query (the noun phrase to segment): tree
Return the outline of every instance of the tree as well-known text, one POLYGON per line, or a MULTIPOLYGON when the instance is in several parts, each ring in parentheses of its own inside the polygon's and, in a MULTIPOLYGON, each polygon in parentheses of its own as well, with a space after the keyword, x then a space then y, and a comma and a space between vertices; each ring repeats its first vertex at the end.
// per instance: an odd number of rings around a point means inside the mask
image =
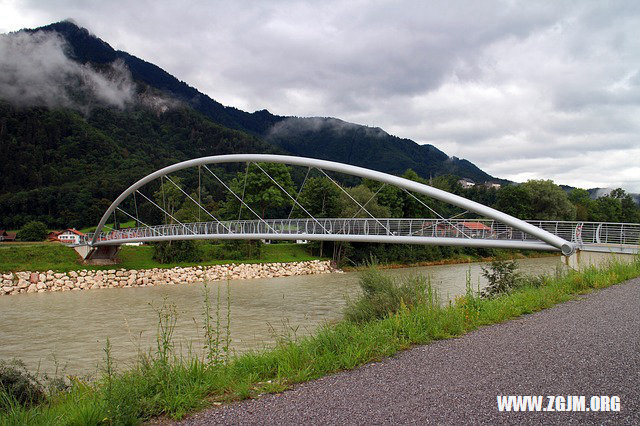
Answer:
POLYGON ((503 187, 498 191, 494 208, 512 216, 522 219, 528 219, 532 217, 532 212, 530 196, 527 190, 520 185, 509 185, 503 187))
POLYGON ((367 211, 377 218, 384 218, 390 216, 389 208, 384 206, 379 205, 374 193, 367 187, 361 184, 355 187, 345 189, 349 196, 344 193, 340 194, 340 209, 343 217, 352 217, 367 218, 372 217, 365 211, 367 211), (352 200, 356 200, 363 208, 359 206, 352 200))
POLYGON ((217 217, 215 211, 217 207, 217 203, 213 199, 209 192, 203 187, 200 192, 194 191, 189 194, 192 199, 197 201, 200 197, 199 204, 203 207, 201 208, 192 200, 185 196, 182 204, 175 214, 176 219, 184 223, 187 222, 192 222, 211 221, 214 219, 206 212, 208 212, 217 217))
POLYGON ((548 220, 574 220, 576 215, 576 209, 569 200, 566 192, 561 188, 550 180, 529 180, 521 186, 528 192, 531 205, 531 212, 532 216, 527 219, 548 220))
POLYGON ((175 220, 170 217, 171 216, 175 217, 175 214, 182 204, 184 198, 186 198, 179 188, 182 188, 182 179, 178 177, 169 177, 175 184, 175 185, 169 181, 163 178, 159 189, 154 194, 155 203, 167 212, 168 214, 165 219, 169 223, 175 223, 175 220))
MULTIPOLYGON (((309 178, 305 183, 298 200, 301 205, 313 216, 319 218, 340 217, 340 207, 339 203, 341 191, 335 184, 325 177, 309 178)), ((294 217, 307 217, 307 215, 296 205, 293 214, 294 217)))
POLYGON ((605 194, 604 196, 597 198, 593 204, 590 214, 590 219, 595 221, 610 222, 620 222, 622 217, 622 205, 620 199, 615 198, 605 194))
POLYGON ((194 240, 178 240, 176 241, 165 241, 153 243, 153 251, 152 258, 160 263, 198 262, 204 259, 199 245, 194 240))
POLYGON ((31 221, 26 224, 21 228, 17 234, 17 239, 21 241, 42 241, 46 239, 48 232, 45 224, 39 221, 31 221))
POLYGON ((622 213, 621 220, 626 223, 640 223, 640 207, 636 204, 631 196, 628 193, 621 201, 622 213))
POLYGON ((364 179, 363 184, 369 188, 372 192, 377 193, 376 197, 379 205, 388 208, 392 217, 403 217, 403 209, 404 199, 403 195, 405 195, 401 189, 392 185, 386 185, 380 182, 368 179, 364 179))
POLYGON ((576 208, 576 220, 583 221, 589 220, 590 211, 593 207, 593 202, 588 191, 583 189, 575 188, 568 195, 569 200, 576 208))
MULTIPOLYGON (((291 206, 293 202, 289 196, 282 191, 269 177, 270 176, 291 196, 295 197, 295 191, 289 168, 285 164, 271 163, 258 163, 258 165, 251 165, 248 170, 241 172, 231 182, 230 186, 239 197, 244 196, 244 202, 263 218, 269 217, 268 212, 274 213, 279 209, 287 206, 291 206), (269 176, 259 169, 260 166, 269 176)), ((229 219, 237 218, 238 212, 242 212, 242 217, 248 219, 255 219, 255 217, 234 195, 229 193, 223 209, 225 217, 229 219)))
POLYGON ((498 192, 495 208, 506 213, 521 219, 530 220, 574 220, 576 215, 576 207, 570 202, 566 192, 550 180, 530 180, 525 183, 515 186, 511 185, 503 188, 498 192))
MULTIPOLYGON (((401 194, 402 213, 402 217, 407 218, 430 218, 436 216, 429 209, 422 204, 423 203, 437 211, 436 201, 428 197, 418 194, 412 193, 416 198, 403 191, 401 194)), ((416 172, 408 168, 402 176, 403 178, 415 181, 423 184, 427 184, 427 181, 421 178, 416 172)))

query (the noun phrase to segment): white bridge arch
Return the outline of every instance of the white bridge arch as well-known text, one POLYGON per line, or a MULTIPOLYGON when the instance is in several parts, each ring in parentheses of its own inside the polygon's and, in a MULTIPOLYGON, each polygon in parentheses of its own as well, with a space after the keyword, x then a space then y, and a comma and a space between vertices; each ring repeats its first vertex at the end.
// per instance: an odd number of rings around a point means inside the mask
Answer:
MULTIPOLYGON (((576 236, 576 230, 584 227, 573 222, 527 222, 481 204, 427 185, 385 173, 336 162, 293 156, 262 154, 235 154, 197 158, 165 167, 144 177, 122 192, 104 213, 96 229, 101 231, 111 216, 130 195, 137 193, 144 195, 138 190, 148 183, 160 178, 169 179, 170 174, 187 168, 228 163, 240 163, 255 164, 277 185, 279 184, 260 167, 258 163, 274 163, 318 169, 331 179, 324 171, 335 172, 373 180, 402 189, 407 192, 425 195, 474 213, 486 219, 473 219, 474 223, 485 223, 482 233, 458 232, 464 220, 448 218, 428 219, 380 218, 373 217, 369 218, 315 218, 309 214, 308 219, 268 219, 223 221, 208 213, 215 220, 208 222, 182 223, 131 228, 104 233, 97 232, 88 235, 84 243, 87 247, 87 257, 100 246, 116 246, 130 242, 147 242, 186 239, 233 239, 310 240, 417 244, 561 251, 564 255, 571 255, 580 245, 575 237, 584 238, 585 233, 576 236)), ((202 207, 185 192, 185 195, 202 207)), ((215 176, 229 190, 228 186, 215 176)))

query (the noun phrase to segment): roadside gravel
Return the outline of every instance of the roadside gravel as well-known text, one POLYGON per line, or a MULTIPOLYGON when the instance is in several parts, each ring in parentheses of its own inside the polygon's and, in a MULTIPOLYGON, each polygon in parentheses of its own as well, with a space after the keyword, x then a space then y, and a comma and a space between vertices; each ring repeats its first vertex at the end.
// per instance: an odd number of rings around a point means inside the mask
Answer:
POLYGON ((197 414, 181 423, 187 425, 256 424, 453 424, 640 424, 640 278, 590 294, 535 314, 529 315, 501 324, 485 327, 462 337, 413 348, 388 359, 297 386, 286 392, 215 408, 197 414), (497 411, 496 395, 585 395, 587 408, 592 395, 616 395, 620 397, 620 412, 542 412, 506 413, 497 411))

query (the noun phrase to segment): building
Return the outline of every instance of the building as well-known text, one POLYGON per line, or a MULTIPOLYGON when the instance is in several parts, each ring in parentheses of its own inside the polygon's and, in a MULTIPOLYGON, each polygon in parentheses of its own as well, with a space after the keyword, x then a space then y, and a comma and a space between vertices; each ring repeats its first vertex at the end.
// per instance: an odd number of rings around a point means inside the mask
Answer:
POLYGON ((464 178, 457 181, 462 186, 462 188, 467 189, 472 187, 475 186, 475 182, 470 179, 466 178, 464 178))
POLYGON ((14 233, 8 232, 4 230, 0 230, 0 242, 11 242, 16 240, 16 233, 14 233))
POLYGON ((461 224, 464 229, 466 234, 472 237, 493 237, 494 235, 492 228, 480 222, 462 222, 461 224))
POLYGON ((70 244, 79 244, 82 238, 86 236, 85 234, 72 228, 65 230, 58 234, 57 239, 63 243, 70 244))
POLYGON ((434 236, 438 237, 459 238, 463 237, 478 238, 490 238, 495 236, 495 233, 492 228, 480 222, 475 221, 455 222, 449 222, 446 221, 437 223, 433 231, 434 236))
POLYGON ((61 231, 52 231, 48 233, 47 238, 48 241, 59 241, 58 238, 58 236, 63 232, 61 231))

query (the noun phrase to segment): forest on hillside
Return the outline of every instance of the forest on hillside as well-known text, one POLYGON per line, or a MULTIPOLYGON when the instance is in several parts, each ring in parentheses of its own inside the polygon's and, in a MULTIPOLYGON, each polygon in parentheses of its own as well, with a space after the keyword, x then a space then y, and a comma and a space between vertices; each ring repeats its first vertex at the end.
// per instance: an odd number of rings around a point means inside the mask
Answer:
MULTIPOLYGON (((146 175, 167 165, 202 156, 237 153, 276 153, 277 149, 248 134, 218 126, 190 108, 174 108, 162 113, 143 107, 127 109, 97 108, 89 116, 68 109, 18 108, 0 102, 0 154, 3 159, 3 171, 0 177, 0 229, 17 229, 32 220, 41 221, 51 228, 84 227, 95 225, 108 206, 125 188, 146 175)), ((640 209, 623 189, 616 189, 609 194, 593 200, 584 189, 564 190, 550 181, 531 181, 518 185, 504 185, 498 189, 480 185, 464 190, 455 175, 441 175, 427 181, 409 168, 401 176, 471 199, 522 219, 640 222, 640 209)), ((399 189, 345 176, 335 176, 346 191, 341 190, 325 176, 315 172, 307 176, 302 169, 267 163, 266 168, 291 196, 299 197, 310 213, 320 217, 363 215, 362 211, 352 211, 351 198, 358 200, 379 217, 434 218, 434 210, 448 218, 461 212, 458 208, 426 197, 412 197, 399 189)), ((305 213, 293 208, 291 198, 278 189, 255 167, 248 174, 243 165, 215 168, 235 191, 245 193, 247 202, 263 217, 299 217, 305 213)), ((202 193, 198 195, 213 213, 225 219, 244 218, 255 219, 215 178, 192 169, 173 177, 190 193, 201 182, 202 193)), ((180 221, 202 220, 202 213, 192 207, 182 192, 174 193, 172 210, 180 221)), ((163 219, 150 203, 140 200, 137 207, 146 223, 159 223, 163 219)), ((149 195, 157 194, 161 182, 155 182, 149 190, 149 195)), ((162 187, 165 192, 177 192, 176 188, 162 187)))
POLYGON ((138 107, 122 110, 111 108, 96 108, 89 116, 69 109, 19 108, 0 102, 0 157, 2 161, 2 172, 0 176, 0 229, 16 229, 33 220, 41 221, 51 228, 82 227, 95 224, 108 205, 127 187, 144 176, 165 166, 181 161, 202 156, 237 153, 276 152, 271 146, 245 133, 229 129, 215 124, 190 108, 173 108, 160 114, 150 108, 138 107))

